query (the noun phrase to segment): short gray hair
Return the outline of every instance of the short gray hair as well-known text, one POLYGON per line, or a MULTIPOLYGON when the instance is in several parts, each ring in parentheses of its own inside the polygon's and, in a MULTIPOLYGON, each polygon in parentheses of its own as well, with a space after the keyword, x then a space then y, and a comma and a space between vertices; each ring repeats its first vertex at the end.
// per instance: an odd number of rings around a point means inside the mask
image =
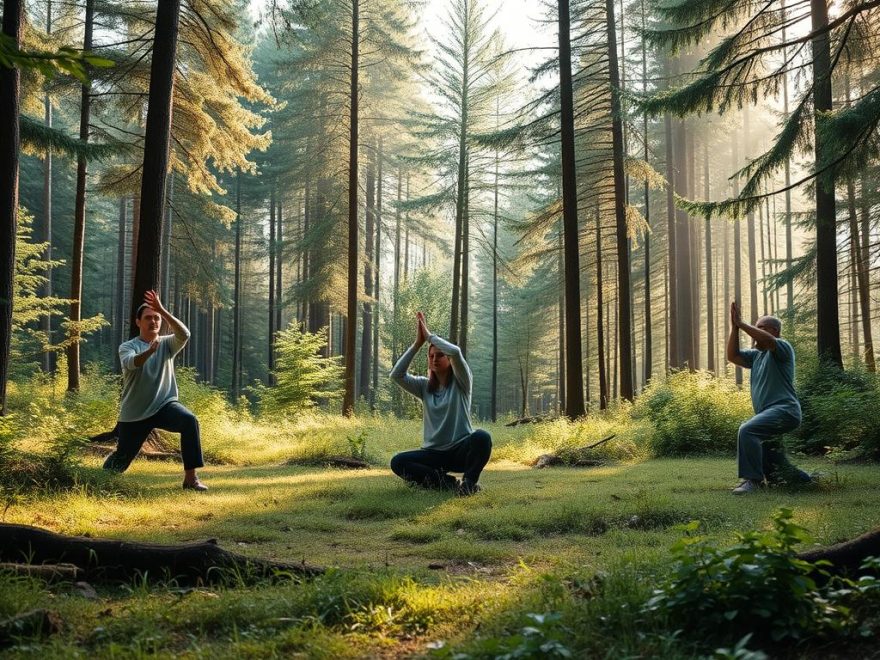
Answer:
POLYGON ((762 321, 766 324, 774 327, 777 333, 781 333, 782 323, 780 319, 774 316, 770 315, 765 315, 758 320, 762 321))

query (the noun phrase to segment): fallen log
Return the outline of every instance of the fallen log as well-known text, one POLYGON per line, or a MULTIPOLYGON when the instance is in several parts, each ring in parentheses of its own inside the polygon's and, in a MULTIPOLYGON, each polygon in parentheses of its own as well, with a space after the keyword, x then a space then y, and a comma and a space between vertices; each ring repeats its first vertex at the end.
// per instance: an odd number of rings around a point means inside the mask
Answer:
POLYGON ((30 526, 0 523, 0 561, 16 563, 39 564, 68 563, 82 571, 82 579, 94 582, 129 582, 136 578, 175 581, 180 584, 198 584, 222 582, 233 578, 276 578, 290 575, 309 577, 323 573, 324 569, 305 564, 285 563, 248 557, 222 549, 216 539, 171 545, 69 536, 30 526))
POLYGON ((555 465, 562 465, 576 467, 594 467, 606 465, 606 460, 589 454, 590 450, 594 449, 611 440, 617 435, 612 434, 592 444, 583 447, 572 449, 563 449, 553 454, 548 454, 540 455, 534 463, 534 467, 540 469, 555 465))
POLYGON ((831 574, 855 576, 865 572, 859 570, 864 560, 870 557, 880 557, 880 527, 854 539, 836 544, 803 552, 797 556, 801 559, 814 563, 821 560, 830 562, 831 566, 822 568, 831 574))
POLYGON ((535 416, 530 416, 519 418, 505 424, 506 427, 513 427, 518 425, 541 422, 557 419, 558 416, 554 415, 537 415, 535 416))
POLYGON ((36 577, 48 581, 76 581, 80 576, 82 572, 79 568, 71 564, 24 564, 8 562, 0 563, 0 571, 22 576, 36 577))

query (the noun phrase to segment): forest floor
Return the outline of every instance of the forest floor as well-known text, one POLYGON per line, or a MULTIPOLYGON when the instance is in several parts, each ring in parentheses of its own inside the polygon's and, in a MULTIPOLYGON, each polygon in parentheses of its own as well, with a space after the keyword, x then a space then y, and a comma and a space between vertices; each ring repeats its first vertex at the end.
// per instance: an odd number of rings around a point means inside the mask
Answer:
MULTIPOLYGON (((668 565, 669 548, 683 533, 677 525, 699 519, 707 537, 729 544, 738 531, 768 528, 773 511, 787 506, 821 545, 851 538, 880 523, 880 466, 835 465, 821 459, 799 460, 803 467, 826 475, 815 489, 796 492, 777 489, 739 498, 729 493, 736 481, 734 457, 634 461, 591 468, 530 468, 517 451, 529 430, 490 426, 497 450, 482 479, 484 491, 469 498, 409 488, 385 467, 393 452, 418 444, 419 423, 370 420, 361 428, 356 423, 332 424, 314 433, 351 439, 353 431, 361 432, 373 469, 349 470, 286 464, 285 456, 304 458, 307 450, 287 444, 283 437, 240 437, 237 446, 225 448, 225 464, 210 464, 200 472, 210 491, 204 494, 181 491, 181 465, 171 461, 136 461, 124 475, 104 484, 7 500, 3 522, 37 525, 61 533, 169 543, 217 537, 221 546, 247 555, 333 567, 326 576, 305 582, 192 589, 143 584, 97 587, 97 595, 76 587, 0 575, 0 619, 40 606, 58 613, 63 623, 60 634, 9 648, 10 657, 137 657, 143 655, 207 657, 405 657, 434 653, 443 656, 481 636, 497 635, 528 624, 528 615, 564 610, 577 600, 589 599, 598 573, 613 586, 607 604, 638 600, 668 565)), ((688 647, 641 640, 635 623, 604 637, 588 625, 564 638, 572 653, 609 655, 636 650, 677 648, 674 655, 690 656, 688 647)), ((100 458, 85 458, 85 474, 98 470, 100 458)))

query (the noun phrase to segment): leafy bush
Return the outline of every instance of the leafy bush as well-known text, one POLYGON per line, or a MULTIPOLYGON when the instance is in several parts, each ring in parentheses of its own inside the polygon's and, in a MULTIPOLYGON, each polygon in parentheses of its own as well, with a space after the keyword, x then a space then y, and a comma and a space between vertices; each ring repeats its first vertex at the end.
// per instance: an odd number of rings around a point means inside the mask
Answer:
POLYGON ((653 380, 633 407, 633 415, 636 419, 647 418, 653 426, 651 444, 657 456, 676 456, 735 450, 738 425, 753 414, 748 392, 738 391, 734 384, 714 377, 709 372, 695 372, 680 371, 671 374, 665 381, 653 380))
POLYGON ((813 577, 818 566, 798 558, 794 550, 796 544, 810 540, 806 530, 793 523, 791 509, 782 509, 773 516, 774 529, 768 532, 756 531, 738 534, 736 544, 728 548, 719 548, 702 536, 695 534, 699 523, 694 522, 685 526, 686 536, 673 545, 673 576, 647 601, 644 610, 667 616, 675 626, 704 639, 738 639, 751 632, 760 641, 800 640, 815 635, 818 631, 840 628, 847 616, 847 611, 835 605, 817 585, 813 577))
POLYGON ((833 366, 824 365, 815 359, 806 361, 800 370, 801 376, 798 389, 803 412, 803 423, 793 436, 793 448, 806 453, 823 454, 830 450, 840 456, 876 459, 880 458, 880 416, 868 412, 880 410, 880 379, 874 374, 859 370, 840 370, 833 366))
POLYGON ((318 351, 327 344, 326 329, 314 334, 304 330, 298 323, 292 322, 287 329, 277 332, 275 344, 277 353, 275 371, 276 386, 261 391, 261 404, 264 410, 271 413, 297 413, 313 406, 318 399, 328 401, 340 398, 342 390, 342 369, 339 356, 323 357, 318 351))

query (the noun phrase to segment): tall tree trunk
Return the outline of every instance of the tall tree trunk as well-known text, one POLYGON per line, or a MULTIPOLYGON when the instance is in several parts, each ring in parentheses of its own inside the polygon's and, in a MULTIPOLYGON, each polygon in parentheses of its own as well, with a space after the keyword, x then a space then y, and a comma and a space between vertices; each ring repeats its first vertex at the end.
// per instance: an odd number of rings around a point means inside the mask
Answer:
POLYGON ((583 395, 582 360, 580 328, 580 276, 579 253, 579 228, 577 216, 577 191, 571 53, 569 1, 558 0, 558 30, 560 85, 562 190, 565 258, 565 293, 567 362, 566 367, 567 416, 572 420, 585 414, 583 395))
MULTIPOLYGON (((815 186, 817 255, 816 260, 817 304, 817 350, 820 358, 829 362, 842 369, 842 359, 840 341, 838 298, 838 272, 836 241, 836 208, 835 204, 834 175, 830 173, 821 174, 815 186)), ((812 39, 813 71, 813 101, 816 124, 820 113, 833 110, 830 45, 829 34, 825 29, 828 24, 827 0, 810 0, 812 29, 816 36, 812 39)), ((821 132, 815 131, 814 148, 816 164, 823 162, 828 147, 821 132)))
MULTIPOLYGON (((651 290, 651 221, 649 185, 647 180, 644 184, 644 212, 647 228, 644 239, 644 352, 643 356, 644 384, 646 387, 653 375, 652 309, 651 290)), ((645 162, 649 163, 648 122, 648 114, 643 113, 643 158, 645 162)), ((642 58, 643 92, 647 93, 647 68, 646 47, 645 40, 642 40, 642 58)), ((641 15, 642 29, 645 30, 646 16, 645 1, 641 0, 641 15)))
POLYGON ((469 204, 470 196, 469 155, 466 161, 466 170, 464 208, 462 228, 461 273, 461 307, 458 343, 463 356, 467 356, 469 314, 469 287, 470 223, 469 204))
MULTIPOLYGON (((20 136, 19 131, 20 99, 20 70, 16 67, 9 68, 0 66, 0 251, 0 262, 2 269, 0 280, 0 417, 7 414, 6 392, 9 375, 15 269, 15 250, 17 230, 19 196, 19 158, 20 136)), ((24 18, 23 0, 5 0, 3 8, 2 32, 17 49, 21 47, 24 18)))
MULTIPOLYGON (((276 237, 274 245, 276 278, 275 287, 275 317, 274 328, 276 332, 284 329, 283 318, 283 302, 284 298, 282 290, 284 253, 283 245, 284 235, 283 229, 284 213, 284 195, 282 194, 276 197, 276 237)), ((273 339, 273 349, 274 347, 274 337, 273 339)))
MULTIPOLYGON (((669 367, 678 368, 680 364, 678 333, 679 321, 676 285, 678 279, 676 225, 676 213, 674 200, 676 173, 672 118, 667 112, 664 116, 665 146, 667 187, 666 203, 667 223, 667 260, 668 274, 667 287, 668 307, 667 322, 668 326, 667 335, 668 353, 667 358, 669 367)), ((673 72, 673 68, 667 59, 666 70, 668 74, 673 72)))
POLYGON ((373 276, 375 217, 375 153, 370 146, 370 156, 367 163, 365 197, 365 254, 363 270, 363 285, 365 298, 362 307, 362 328, 359 373, 358 378, 357 398, 370 398, 370 379, 372 340, 372 314, 373 276))
MULTIPOLYGON (((792 268, 793 254, 792 219, 791 188, 791 175, 790 160, 787 156, 784 167, 785 177, 785 228, 786 250, 786 269, 792 268)), ((786 71, 783 75, 783 117, 789 117, 789 105, 788 76, 786 71)), ((786 287, 786 308, 791 309, 794 303, 793 280, 789 277, 786 287)), ((783 43, 787 41, 786 30, 787 13, 784 0, 780 3, 781 9, 781 23, 782 27, 781 38, 783 43)), ((788 49, 783 49, 783 60, 788 61, 788 49)))
POLYGON ((859 282, 861 313, 865 348, 864 353, 864 358, 867 370, 873 373, 876 372, 876 366, 872 333, 871 300, 870 291, 870 204, 868 200, 869 188, 867 184, 864 170, 862 170, 860 186, 861 198, 861 238, 862 242, 861 249, 861 255, 862 259, 859 265, 859 282))
POLYGON ((358 115, 359 71, 359 0, 352 0, 352 23, 350 77, 350 120, 348 198, 348 270, 347 293, 347 322, 345 332, 345 385, 342 409, 343 414, 350 417, 354 411, 355 381, 355 353, 358 283, 358 251, 359 245, 358 230, 358 137, 359 119, 358 115))
MULTIPOLYGON (((686 211, 677 208, 675 213, 676 217, 675 235, 676 239, 677 279, 674 284, 677 307, 677 340, 679 355, 678 367, 686 366, 692 371, 695 367, 693 352, 692 317, 694 312, 692 304, 692 280, 690 219, 686 211)), ((674 183, 676 192, 683 196, 687 196, 688 155, 686 147, 686 133, 684 121, 678 120, 675 127, 675 163, 676 167, 674 183)))
POLYGON ((138 333, 134 322, 136 310, 141 303, 146 291, 157 288, 159 283, 160 241, 165 200, 165 189, 168 170, 174 77, 178 36, 180 0, 158 0, 149 91, 149 100, 144 141, 144 150, 136 263, 131 303, 130 326, 131 335, 138 333))
POLYGON ((620 100, 620 90, 621 82, 619 76, 614 6, 613 0, 606 0, 606 31, 607 35, 611 99, 614 196, 616 231, 618 288, 617 307, 620 381, 620 397, 631 402, 634 396, 632 360, 632 296, 628 230, 626 216, 626 184, 624 174, 624 150, 622 112, 620 100))
MULTIPOLYGON (((46 269, 46 282, 42 290, 43 297, 48 298, 53 297, 53 268, 51 264, 53 257, 53 242, 52 181, 53 155, 50 146, 46 151, 43 161, 43 233, 41 240, 46 243, 45 259, 49 264, 46 269)), ((43 352, 43 370, 47 373, 54 373, 55 369, 56 356, 54 351, 48 350, 43 352)), ((47 343, 51 344, 53 334, 51 314, 45 314, 41 320, 42 329, 46 337, 47 343)), ((52 107, 49 95, 47 92, 44 96, 44 121, 47 128, 52 128, 52 107)), ((46 19, 46 35, 52 35, 52 0, 47 0, 46 19)))
POLYGON ((490 418, 492 422, 497 421, 497 380, 498 370, 497 366, 498 360, 498 235, 499 213, 499 154, 496 149, 495 156, 493 223, 492 266, 492 351, 490 397, 490 418))
POLYGON ((269 208, 269 226, 268 249, 269 256, 268 289, 268 319, 267 382, 269 386, 274 385, 274 381, 275 333, 278 328, 275 327, 275 293, 276 242, 275 244, 276 220, 275 187, 274 182, 270 191, 269 208))
MULTIPOLYGON (((78 392, 80 385, 80 332, 82 289, 85 231, 87 161, 83 154, 77 157, 77 170, 71 264, 70 315, 70 343, 67 349, 68 367, 67 392, 78 392)), ((81 104, 79 137, 82 142, 88 142, 90 114, 90 85, 87 81, 81 85, 81 104)), ((94 20, 94 0, 86 0, 84 24, 83 51, 91 52, 94 20)))
POLYGON ((402 167, 398 164, 397 183, 397 203, 395 207, 395 227, 394 250, 393 292, 392 301, 392 314, 394 331, 392 333, 392 362, 396 363, 398 356, 397 334, 401 265, 401 217, 402 191, 402 167))
MULTIPOLYGON (((734 300, 742 310, 742 290, 741 245, 741 222, 739 217, 735 217, 733 225, 734 238, 733 242, 734 262, 734 300)), ((733 161, 735 170, 739 168, 738 141, 737 143, 738 136, 734 132, 733 139, 733 161)), ((738 387, 743 385, 743 372, 741 366, 736 366, 735 371, 735 381, 738 387)), ((739 183, 738 178, 733 178, 734 192, 734 196, 739 196, 739 183)))
MULTIPOLYGON (((757 267, 754 211, 749 211, 746 218, 747 222, 746 230, 747 234, 748 256, 750 303, 749 315, 744 317, 747 322, 754 323, 761 314, 758 307, 757 284, 757 267)), ((747 161, 752 151, 749 104, 745 104, 743 115, 743 133, 744 155, 747 161)))
POLYGON ((850 291, 849 295, 850 309, 850 341, 854 360, 858 361, 861 356, 859 341, 859 305, 858 294, 860 289, 858 280, 861 260, 859 234, 855 200, 855 187, 851 176, 846 176, 848 222, 850 237, 850 291))
POLYGON ((599 410, 605 410, 608 405, 608 388, 605 355, 605 332, 603 322, 603 293, 604 293, 601 240, 601 229, 600 214, 597 208, 596 215, 596 228, 595 232, 596 250, 596 300, 597 320, 596 324, 597 332, 597 355, 599 390, 599 410))
POLYGON ((373 288, 375 300, 375 305, 373 309, 372 352, 372 382, 370 391, 369 402, 371 411, 375 411, 378 386, 379 331, 380 296, 381 256, 382 214, 383 179, 383 141, 380 135, 378 146, 378 158, 376 196, 376 230, 375 253, 374 284, 373 288))
POLYGON ((164 214, 163 232, 161 246, 161 264, 160 268, 161 292, 162 300, 168 299, 170 294, 171 270, 171 251, 172 229, 173 222, 172 213, 172 207, 174 192, 174 179, 173 174, 169 171, 167 183, 167 198, 164 207, 164 214))
MULTIPOLYGON (((117 266, 116 279, 115 313, 113 321, 113 329, 123 329, 125 321, 125 302, 124 293, 126 280, 125 275, 126 224, 127 218, 127 199, 123 196, 119 201, 118 238, 117 266)), ((121 367, 117 350, 120 337, 114 332, 113 358, 114 372, 121 375, 121 367)))
MULTIPOLYGON (((712 225, 707 216, 706 221, 706 333, 707 340, 706 355, 706 369, 717 375, 718 371, 715 365, 715 293, 712 287, 712 225)), ((709 140, 704 140, 703 145, 703 198, 708 201, 710 193, 709 188, 709 140)))
POLYGON ((235 404, 239 401, 241 382, 240 378, 241 370, 241 287, 241 257, 242 235, 241 192, 241 173, 239 168, 236 174, 236 216, 235 239, 234 268, 233 324, 231 391, 232 400, 235 404))

